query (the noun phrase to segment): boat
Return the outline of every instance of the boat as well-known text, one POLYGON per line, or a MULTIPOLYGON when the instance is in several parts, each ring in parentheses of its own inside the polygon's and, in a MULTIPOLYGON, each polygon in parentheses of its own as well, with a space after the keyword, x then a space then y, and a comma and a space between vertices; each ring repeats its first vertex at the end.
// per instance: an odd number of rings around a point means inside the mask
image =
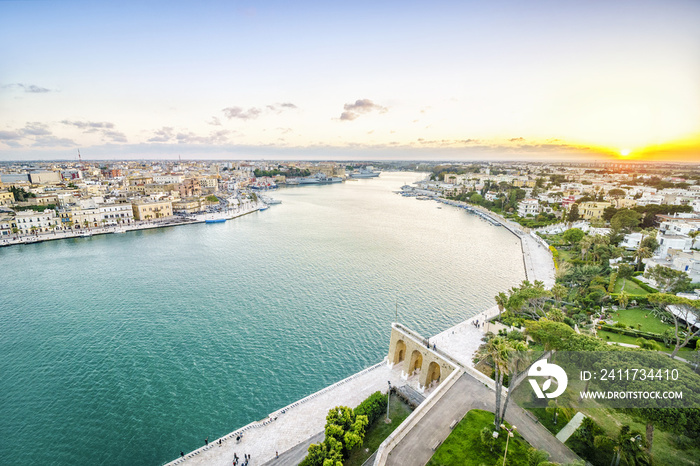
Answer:
POLYGON ((329 177, 320 172, 308 177, 299 178, 299 185, 310 184, 323 184, 338 183, 342 182, 342 179, 338 177, 329 177))
POLYGON ((266 210, 270 207, 266 205, 265 205, 261 207, 257 210, 262 211, 266 210))
POLYGON ((358 172, 354 172, 349 176, 352 178, 372 178, 377 177, 379 176, 381 172, 375 172, 372 167, 367 166, 369 167, 365 167, 361 168, 358 172))
POLYGON ((268 205, 277 205, 282 203, 282 201, 280 200, 274 199, 267 196, 259 195, 258 198, 268 205))
POLYGON ((205 223, 222 223, 226 222, 227 219, 225 218, 218 218, 214 219, 207 219, 206 218, 205 223))

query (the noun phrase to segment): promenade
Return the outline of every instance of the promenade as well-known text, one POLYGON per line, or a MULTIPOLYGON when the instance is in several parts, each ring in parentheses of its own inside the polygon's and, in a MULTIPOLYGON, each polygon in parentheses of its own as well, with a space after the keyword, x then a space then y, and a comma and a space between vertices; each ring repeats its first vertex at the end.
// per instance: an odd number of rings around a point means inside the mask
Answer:
MULTIPOLYGON (((176 226, 193 224, 206 222, 201 215, 196 218, 188 217, 172 217, 160 220, 142 221, 137 221, 127 224, 111 225, 96 227, 84 227, 79 229, 63 230, 55 230, 51 232, 46 232, 27 235, 21 235, 17 234, 4 238, 0 239, 0 247, 24 244, 31 244, 64 239, 96 236, 99 235, 125 233, 133 231, 172 227, 176 226)), ((229 219, 233 219, 239 217, 249 214, 258 210, 258 206, 247 209, 242 209, 231 214, 229 219)))
MULTIPOLYGON (((209 444, 169 463, 168 466, 180 465, 191 466, 199 465, 230 466, 235 454, 242 459, 245 454, 252 456, 249 465, 261 465, 275 459, 276 451, 281 455, 285 452, 304 442, 309 443, 309 439, 322 432, 325 427, 327 412, 332 408, 340 405, 355 407, 375 391, 387 392, 389 380, 394 385, 404 385, 399 367, 392 369, 384 361, 365 370, 272 413, 268 418, 250 424, 222 437, 222 446, 218 445, 218 439, 210 439, 209 444), (240 442, 236 442, 236 436, 242 432, 244 436, 240 442)), ((306 455, 306 449, 300 446, 289 464, 295 464, 306 455)))

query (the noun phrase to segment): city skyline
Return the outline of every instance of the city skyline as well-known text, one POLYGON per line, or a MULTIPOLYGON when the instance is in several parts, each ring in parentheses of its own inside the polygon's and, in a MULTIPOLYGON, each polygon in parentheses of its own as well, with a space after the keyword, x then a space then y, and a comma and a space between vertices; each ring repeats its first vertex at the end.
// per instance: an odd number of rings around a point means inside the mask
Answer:
POLYGON ((209 159, 283 159, 626 160, 696 161, 700 152, 700 31, 700 5, 693 2, 506 2, 462 2, 325 5, 306 2, 140 4, 132 2, 116 5, 77 2, 0 2, 1 57, 0 88, 0 160, 76 159, 78 149, 86 159, 200 158, 209 159))

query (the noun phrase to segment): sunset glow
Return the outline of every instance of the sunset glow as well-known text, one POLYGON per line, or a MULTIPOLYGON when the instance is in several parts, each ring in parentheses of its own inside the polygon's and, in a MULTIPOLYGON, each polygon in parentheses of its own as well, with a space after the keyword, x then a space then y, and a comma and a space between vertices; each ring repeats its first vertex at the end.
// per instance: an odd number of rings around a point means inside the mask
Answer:
POLYGON ((31 158, 75 158, 78 149, 89 158, 173 158, 179 155, 200 158, 355 158, 556 159, 655 158, 661 160, 698 160, 700 117, 700 77, 696 59, 700 54, 700 3, 679 1, 549 3, 505 1, 479 3, 447 1, 435 3, 355 2, 351 4, 191 2, 174 6, 160 2, 90 3, 0 2, 0 41, 11 45, 0 50, 3 72, 0 84, 0 160, 31 158))

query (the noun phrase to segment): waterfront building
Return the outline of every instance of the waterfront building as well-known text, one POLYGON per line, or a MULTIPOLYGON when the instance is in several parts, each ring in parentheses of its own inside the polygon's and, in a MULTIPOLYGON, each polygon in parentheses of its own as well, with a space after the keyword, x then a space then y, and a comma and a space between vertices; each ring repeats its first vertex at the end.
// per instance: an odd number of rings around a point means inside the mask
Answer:
POLYGON ((131 203, 106 203, 104 204, 100 204, 98 208, 101 218, 101 222, 105 225, 109 225, 128 224, 132 223, 134 219, 133 214, 133 209, 131 203))
POLYGON ((17 212, 15 218, 15 223, 20 233, 25 235, 50 231, 58 225, 58 219, 54 210, 50 209, 46 209, 44 212, 26 211, 17 212))
POLYGON ((168 200, 156 201, 139 200, 132 203, 133 216, 134 220, 142 221, 166 218, 173 215, 172 205, 172 201, 168 200))
POLYGON ((172 208, 174 213, 189 214, 198 212, 202 210, 202 203, 200 197, 189 197, 172 202, 172 208))
POLYGON ((5 212, 0 212, 0 237, 7 237, 14 234, 14 230, 16 226, 14 214, 5 212))

